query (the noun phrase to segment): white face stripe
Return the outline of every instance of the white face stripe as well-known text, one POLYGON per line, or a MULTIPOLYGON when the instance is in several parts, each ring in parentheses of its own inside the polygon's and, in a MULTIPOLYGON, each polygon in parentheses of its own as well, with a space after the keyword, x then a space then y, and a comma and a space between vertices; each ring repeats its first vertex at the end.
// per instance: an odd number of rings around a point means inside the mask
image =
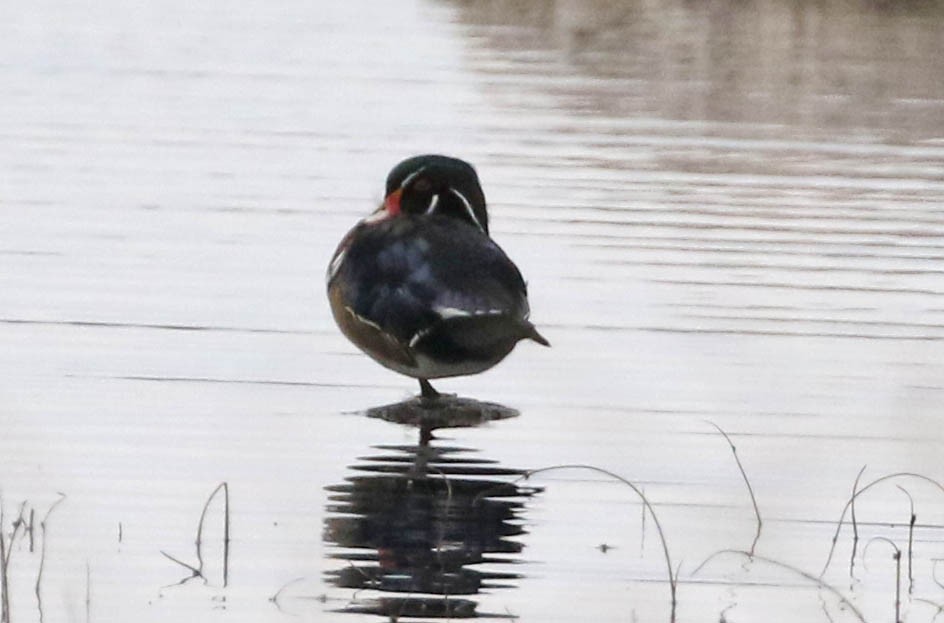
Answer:
POLYGON ((370 224, 385 220, 391 217, 391 213, 386 210, 385 206, 381 205, 377 210, 363 219, 363 222, 370 224))
POLYGON ((409 184, 411 182, 427 168, 426 166, 423 166, 408 175, 403 181, 400 186, 401 190, 402 189, 406 188, 409 184))
POLYGON ((465 208, 468 215, 476 226, 484 233, 484 228, 477 218, 470 203, 463 194, 454 188, 450 187, 449 191, 459 198, 465 208))
MULTIPOLYGON (((480 231, 485 232, 485 228, 479 220, 476 215, 469 200, 459 191, 452 187, 447 189, 460 200, 469 218, 480 231)), ((405 189, 413 180, 427 169, 427 166, 423 166, 411 173, 401 182, 400 189, 405 189)), ((439 194, 435 194, 432 198, 430 204, 425 213, 432 214, 439 203, 440 198, 439 194)))

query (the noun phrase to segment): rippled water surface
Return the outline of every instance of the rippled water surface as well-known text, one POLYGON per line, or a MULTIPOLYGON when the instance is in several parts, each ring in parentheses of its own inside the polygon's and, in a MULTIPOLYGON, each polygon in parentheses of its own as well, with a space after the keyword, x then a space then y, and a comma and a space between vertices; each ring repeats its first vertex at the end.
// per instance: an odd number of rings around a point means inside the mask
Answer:
POLYGON ((670 621, 669 566, 677 576, 677 621, 893 621, 896 615, 896 547, 901 553, 899 619, 933 622, 944 603, 944 488, 944 351, 944 10, 937 1, 463 1, 75 4, 42 0, 0 10, 0 470, 6 607, 11 621, 359 621, 518 616, 524 621, 670 621), (388 168, 406 156, 431 151, 458 155, 476 164, 490 203, 493 235, 528 278, 533 319, 554 348, 523 344, 502 365, 480 376, 441 381, 438 389, 495 404, 482 426, 443 429, 423 438, 388 405, 411 398, 416 382, 386 371, 355 350, 334 327, 323 292, 324 268, 341 236, 380 200, 388 168), (747 560, 758 522, 732 449, 714 425, 730 435, 764 519, 753 562, 747 560), (846 524, 826 566, 839 515, 857 486, 857 544, 846 524), (646 495, 664 533, 669 565, 654 522, 632 487, 646 495), (593 466, 535 472, 556 465, 593 466))

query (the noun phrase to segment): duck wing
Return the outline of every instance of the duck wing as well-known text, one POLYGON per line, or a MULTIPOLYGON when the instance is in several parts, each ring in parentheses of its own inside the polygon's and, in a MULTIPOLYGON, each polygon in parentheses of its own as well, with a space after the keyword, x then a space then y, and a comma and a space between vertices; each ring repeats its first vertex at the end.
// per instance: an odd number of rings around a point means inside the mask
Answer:
POLYGON ((353 315, 408 348, 449 352, 455 357, 497 341, 512 343, 527 337, 546 343, 527 319, 529 312, 526 287, 520 272, 498 245, 482 232, 462 222, 436 215, 424 215, 359 225, 362 231, 356 232, 332 278, 353 315))

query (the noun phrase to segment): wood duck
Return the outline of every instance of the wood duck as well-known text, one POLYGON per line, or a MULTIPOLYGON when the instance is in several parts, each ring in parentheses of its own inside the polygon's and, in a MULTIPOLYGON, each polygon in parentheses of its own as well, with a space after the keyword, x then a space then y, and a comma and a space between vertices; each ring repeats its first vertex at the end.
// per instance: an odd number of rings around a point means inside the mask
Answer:
POLYGON ((424 399, 439 396, 428 379, 476 374, 492 367, 505 358, 522 338, 549 346, 530 321, 526 285, 517 267, 489 236, 486 201, 473 166, 461 160, 437 154, 412 157, 396 165, 387 176, 384 204, 360 222, 342 239, 327 269, 327 287, 332 313, 340 329, 355 345, 385 367, 418 380, 424 399))

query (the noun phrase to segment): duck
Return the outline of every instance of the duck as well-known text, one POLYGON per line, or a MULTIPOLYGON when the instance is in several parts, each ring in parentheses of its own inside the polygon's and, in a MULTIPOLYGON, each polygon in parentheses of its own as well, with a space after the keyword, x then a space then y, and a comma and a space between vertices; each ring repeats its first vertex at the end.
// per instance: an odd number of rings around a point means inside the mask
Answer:
POLYGON ((475 167, 462 159, 436 154, 409 157, 393 167, 386 180, 385 198, 378 208, 355 225, 342 239, 330 261, 326 276, 328 301, 338 328, 354 345, 384 367, 419 381, 422 399, 440 397, 429 380, 477 374, 498 365, 522 339, 550 346, 529 319, 530 311, 526 284, 517 266, 490 237, 486 200, 475 167))

